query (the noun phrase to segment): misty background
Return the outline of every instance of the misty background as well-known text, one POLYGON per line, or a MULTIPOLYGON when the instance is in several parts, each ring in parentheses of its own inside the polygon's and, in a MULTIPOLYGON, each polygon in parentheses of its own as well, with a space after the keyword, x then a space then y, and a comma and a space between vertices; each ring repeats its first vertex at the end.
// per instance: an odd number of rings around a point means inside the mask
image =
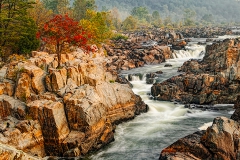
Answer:
POLYGON ((96 0, 97 10, 100 11, 105 11, 113 9, 115 7, 117 8, 120 14, 122 20, 131 14, 132 9, 135 7, 143 6, 147 8, 150 14, 154 11, 158 11, 162 19, 169 17, 175 22, 182 21, 184 17, 184 12, 187 8, 195 12, 195 20, 200 21, 205 18, 215 23, 228 23, 235 22, 240 23, 240 0, 136 0, 96 0))

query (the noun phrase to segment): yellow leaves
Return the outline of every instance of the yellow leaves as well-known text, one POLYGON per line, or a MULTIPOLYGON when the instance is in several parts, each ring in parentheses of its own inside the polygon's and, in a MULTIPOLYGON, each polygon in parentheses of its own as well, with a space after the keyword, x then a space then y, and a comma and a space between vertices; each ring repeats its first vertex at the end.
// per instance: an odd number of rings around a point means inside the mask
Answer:
POLYGON ((80 20, 80 24, 83 28, 85 30, 92 35, 91 36, 90 42, 93 44, 100 44, 104 42, 111 37, 112 34, 111 29, 111 22, 108 16, 108 13, 106 12, 96 12, 92 10, 87 10, 86 15, 86 19, 84 19, 80 20))

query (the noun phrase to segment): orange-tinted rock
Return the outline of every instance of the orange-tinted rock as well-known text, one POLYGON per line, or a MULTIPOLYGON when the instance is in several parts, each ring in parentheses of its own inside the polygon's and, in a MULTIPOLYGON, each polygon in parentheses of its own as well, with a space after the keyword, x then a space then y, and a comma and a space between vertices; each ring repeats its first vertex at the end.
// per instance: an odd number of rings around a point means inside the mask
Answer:
POLYGON ((15 159, 22 160, 40 160, 43 158, 35 157, 26 153, 21 150, 17 150, 17 149, 11 146, 4 144, 1 143, 0 146, 0 155, 1 159, 6 160, 11 160, 15 159))
POLYGON ((213 124, 212 126, 207 129, 205 134, 202 136, 201 141, 209 150, 213 155, 213 159, 225 159, 223 160, 232 159, 238 159, 240 158, 238 154, 240 151, 239 145, 240 145, 239 139, 240 135, 240 126, 238 122, 229 119, 224 117, 219 117, 214 119, 213 124))
POLYGON ((201 138, 204 133, 203 131, 199 131, 201 132, 196 132, 190 135, 180 139, 168 147, 163 150, 162 150, 159 160, 166 160, 171 159, 176 160, 180 159, 181 160, 189 160, 193 159, 197 160, 204 159, 209 159, 212 157, 211 152, 209 152, 207 148, 201 143, 201 138))
POLYGON ((1 133, 0 134, 0 143, 3 143, 9 145, 14 146, 16 149, 21 150, 32 155, 36 155, 40 157, 44 157, 45 155, 44 144, 41 127, 38 121, 28 120, 19 121, 13 118, 8 118, 3 121, 0 124, 1 133))
POLYGON ((33 120, 38 120, 41 126, 43 134, 44 140, 45 150, 47 155, 59 155, 63 154, 63 151, 60 145, 63 140, 67 137, 70 132, 66 118, 65 112, 63 104, 59 102, 55 102, 47 100, 38 100, 32 102, 28 104, 29 115, 31 116, 33 120))
MULTIPOLYGON (((0 127, 3 132, 1 140, 23 150, 23 151, 40 157, 45 155, 50 156, 65 156, 69 157, 76 156, 81 156, 93 151, 97 150, 114 140, 114 125, 134 117, 142 112, 147 112, 147 107, 139 96, 134 95, 130 87, 127 85, 120 84, 115 82, 117 76, 105 71, 104 66, 106 63, 104 58, 98 55, 92 59, 78 48, 77 51, 66 55, 62 55, 62 68, 56 70, 56 55, 51 55, 41 52, 33 52, 34 57, 22 62, 10 64, 6 74, 7 80, 5 79, 1 82, 0 97, 0 116, 4 120, 0 127), (27 107, 20 100, 27 102, 27 107), (11 97, 13 94, 17 99, 11 97), (14 140, 9 138, 14 136, 14 140), (8 135, 5 138, 3 134, 8 135)), ((126 55, 121 57, 126 59, 126 55)), ((132 64, 137 64, 133 60, 132 64)), ((119 57, 115 57, 117 61, 119 57)))
POLYGON ((26 107, 24 103, 19 100, 17 100, 12 97, 5 95, 0 95, 0 118, 3 119, 9 116, 15 117, 16 118, 20 120, 25 118, 26 114, 26 107))

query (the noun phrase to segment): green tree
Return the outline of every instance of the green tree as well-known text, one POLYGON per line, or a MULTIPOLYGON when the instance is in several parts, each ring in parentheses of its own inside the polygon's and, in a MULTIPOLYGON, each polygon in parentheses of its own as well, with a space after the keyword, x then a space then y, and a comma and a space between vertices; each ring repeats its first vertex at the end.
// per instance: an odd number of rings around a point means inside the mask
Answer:
POLYGON ((152 16, 153 19, 160 19, 160 15, 158 11, 153 11, 152 16))
POLYGON ((188 8, 189 9, 185 9, 184 12, 184 25, 187 26, 193 26, 195 22, 195 20, 196 12, 188 8))
POLYGON ((164 19, 164 25, 165 27, 172 28, 172 24, 173 26, 172 22, 171 18, 172 17, 168 16, 164 19))
POLYGON ((135 17, 140 20, 146 20, 146 19, 149 14, 148 9, 145 7, 141 6, 139 7, 134 7, 132 11, 131 10, 131 14, 134 18, 135 17))
POLYGON ((32 22, 31 18, 29 18, 27 10, 32 7, 32 3, 25 0, 10 0, 6 1, 4 0, 0 0, 0 51, 1 53, 7 55, 12 53, 12 52, 17 50, 20 51, 18 47, 19 47, 19 41, 26 38, 26 37, 31 35, 31 34, 35 35, 36 34, 32 32, 28 32, 30 28, 28 27, 33 26, 28 24, 32 22))
POLYGON ((45 7, 45 8, 50 10, 55 14, 69 14, 70 12, 70 1, 68 0, 42 0, 45 7))
POLYGON ((32 52, 30 51, 36 50, 39 46, 40 42, 36 37, 37 27, 33 19, 28 19, 26 23, 25 22, 26 27, 22 29, 25 29, 24 33, 25 33, 16 44, 15 52, 19 54, 28 54, 32 52))
POLYGON ((129 30, 133 30, 137 28, 137 23, 138 23, 137 19, 132 16, 130 16, 126 18, 122 23, 122 30, 126 30, 124 31, 129 30))
POLYGON ((201 21, 205 24, 213 23, 213 15, 211 14, 204 14, 204 15, 201 19, 201 21))
POLYGON ((109 12, 96 12, 92 10, 87 10, 85 19, 80 20, 80 24, 86 32, 87 32, 92 35, 91 36, 89 39, 89 41, 91 44, 95 44, 99 45, 107 40, 111 37, 112 33, 112 23, 109 14, 109 12))
POLYGON ((152 23, 151 23, 154 27, 158 27, 162 26, 162 21, 160 17, 160 15, 158 11, 154 11, 152 14, 152 23))
POLYGON ((73 4, 73 15, 74 19, 79 21, 80 20, 85 18, 86 16, 86 15, 87 10, 95 10, 96 6, 95 4, 95 0, 75 0, 73 4))

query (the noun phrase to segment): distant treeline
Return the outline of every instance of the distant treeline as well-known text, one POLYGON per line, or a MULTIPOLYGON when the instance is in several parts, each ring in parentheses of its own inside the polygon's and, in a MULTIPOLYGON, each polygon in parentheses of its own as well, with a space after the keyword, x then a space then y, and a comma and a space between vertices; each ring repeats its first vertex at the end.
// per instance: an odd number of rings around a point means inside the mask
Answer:
POLYGON ((199 22, 203 20, 211 21, 218 24, 223 23, 231 23, 235 22, 240 23, 240 1, 236 0, 95 0, 99 10, 110 10, 114 7, 118 8, 119 12, 124 16, 121 18, 125 19, 131 12, 134 7, 144 6, 148 9, 150 13, 154 11, 158 11, 162 19, 167 18, 165 17, 170 17, 172 21, 176 22, 184 20, 184 14, 186 9, 190 9, 196 13, 195 20, 199 22))

